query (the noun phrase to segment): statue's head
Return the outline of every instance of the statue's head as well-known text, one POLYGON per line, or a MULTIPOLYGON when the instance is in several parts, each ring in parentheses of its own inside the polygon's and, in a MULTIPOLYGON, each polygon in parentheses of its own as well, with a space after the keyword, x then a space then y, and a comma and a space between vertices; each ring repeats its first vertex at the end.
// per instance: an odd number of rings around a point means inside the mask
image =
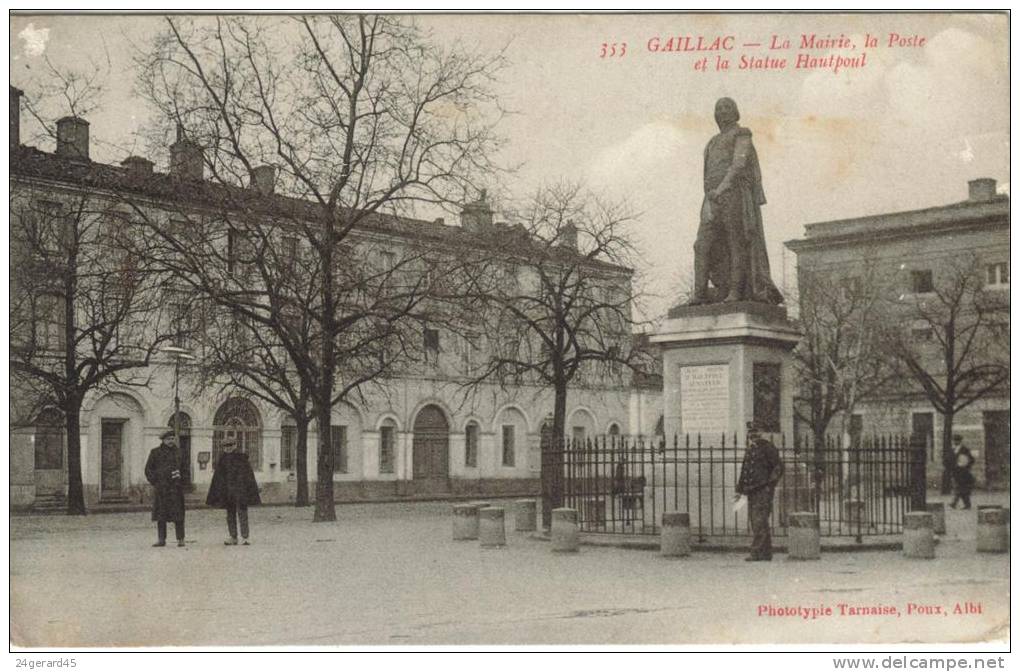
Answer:
POLYGON ((724 97, 717 100, 715 107, 715 119, 721 130, 737 122, 740 117, 736 103, 730 98, 724 97))

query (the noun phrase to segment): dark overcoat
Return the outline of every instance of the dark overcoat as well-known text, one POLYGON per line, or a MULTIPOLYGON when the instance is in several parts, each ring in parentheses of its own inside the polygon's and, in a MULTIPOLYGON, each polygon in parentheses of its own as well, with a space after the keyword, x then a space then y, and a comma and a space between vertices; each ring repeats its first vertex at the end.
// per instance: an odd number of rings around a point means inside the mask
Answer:
POLYGON ((181 477, 174 478, 172 474, 175 470, 180 472, 180 459, 177 448, 165 445, 161 445, 150 452, 145 468, 145 476, 152 485, 154 490, 152 513, 152 520, 161 522, 182 521, 185 515, 184 495, 181 477))
POLYGON ((955 463, 953 475, 956 483, 957 493, 961 495, 968 495, 972 492, 975 481, 971 469, 976 460, 970 450, 962 444, 955 454, 955 463))
POLYGON ((258 487, 253 470, 246 454, 237 452, 227 452, 222 455, 216 466, 206 501, 207 506, 222 508, 240 505, 248 506, 261 504, 258 487))
POLYGON ((763 438, 754 438, 745 452, 736 490, 738 494, 748 495, 765 487, 775 487, 783 473, 783 465, 777 449, 771 441, 763 438))

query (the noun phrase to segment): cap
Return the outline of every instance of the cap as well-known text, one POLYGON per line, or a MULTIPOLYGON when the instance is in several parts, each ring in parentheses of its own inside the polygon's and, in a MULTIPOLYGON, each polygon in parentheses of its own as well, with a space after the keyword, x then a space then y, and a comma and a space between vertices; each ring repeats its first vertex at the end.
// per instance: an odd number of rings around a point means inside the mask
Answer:
POLYGON ((226 437, 220 441, 220 447, 223 448, 236 446, 237 442, 235 438, 231 437, 226 437))
POLYGON ((172 430, 168 430, 166 431, 160 435, 160 440, 165 439, 169 437, 174 437, 176 433, 172 430))
POLYGON ((746 431, 749 433, 759 433, 762 431, 760 426, 756 422, 751 421, 746 423, 746 431))
POLYGON ((962 436, 958 434, 953 434, 952 439, 954 441, 958 442, 962 442, 962 436))

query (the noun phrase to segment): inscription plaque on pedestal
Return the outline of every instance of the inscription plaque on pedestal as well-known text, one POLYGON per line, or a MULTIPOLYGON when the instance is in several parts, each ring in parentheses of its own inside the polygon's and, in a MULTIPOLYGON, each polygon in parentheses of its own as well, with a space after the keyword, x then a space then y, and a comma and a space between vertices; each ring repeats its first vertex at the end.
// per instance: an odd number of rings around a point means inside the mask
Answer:
POLYGON ((680 408, 681 432, 688 434, 719 435, 728 431, 731 408, 729 388, 729 366, 724 364, 710 365, 685 366, 680 368, 680 408))

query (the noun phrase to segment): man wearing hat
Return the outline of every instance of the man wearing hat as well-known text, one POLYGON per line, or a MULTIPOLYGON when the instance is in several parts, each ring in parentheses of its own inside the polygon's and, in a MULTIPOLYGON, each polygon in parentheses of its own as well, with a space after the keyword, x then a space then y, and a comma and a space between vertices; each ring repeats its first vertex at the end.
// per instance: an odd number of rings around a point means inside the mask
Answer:
POLYGON ((145 468, 145 476, 154 488, 153 497, 152 520, 157 522, 158 540, 153 547, 166 546, 167 522, 173 520, 178 547, 185 547, 185 511, 184 496, 180 465, 180 458, 175 433, 171 430, 161 434, 161 445, 150 452, 145 468))
POLYGON ((244 545, 249 545, 249 533, 248 506, 261 504, 259 491, 252 467, 246 454, 237 450, 237 440, 232 437, 226 437, 220 443, 223 452, 215 468, 206 502, 208 506, 225 509, 227 514, 228 536, 225 545, 238 545, 238 523, 240 523, 240 532, 244 545))
POLYGON ((771 513, 775 488, 783 474, 783 465, 778 452, 773 443, 761 435, 761 427, 750 421, 747 425, 747 438, 748 442, 735 492, 747 497, 748 515, 753 536, 750 556, 745 560, 752 561, 770 561, 772 557, 771 538, 769 518, 771 513))

